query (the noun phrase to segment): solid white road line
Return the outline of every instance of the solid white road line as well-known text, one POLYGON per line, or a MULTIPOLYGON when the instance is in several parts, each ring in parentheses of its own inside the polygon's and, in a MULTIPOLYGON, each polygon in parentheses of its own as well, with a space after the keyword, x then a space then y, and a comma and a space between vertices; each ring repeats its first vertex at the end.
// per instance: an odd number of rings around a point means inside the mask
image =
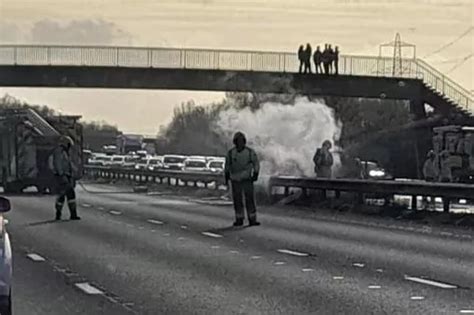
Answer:
POLYGON ((86 283, 77 283, 74 285, 83 291, 87 294, 92 295, 99 295, 103 294, 103 292, 89 284, 90 283, 84 282, 86 283))
POLYGON ((280 253, 292 255, 302 257, 310 256, 309 255, 308 253, 299 252, 291 250, 285 249, 278 249, 277 251, 280 253))
POLYGON ((410 299, 413 300, 423 300, 426 299, 422 296, 411 296, 410 299))
POLYGON ((147 222, 158 225, 160 225, 165 224, 161 221, 153 219, 149 219, 148 221, 147 219, 147 222))
POLYGON ((34 253, 30 253, 32 254, 28 254, 27 257, 33 261, 38 262, 42 262, 46 260, 46 259, 39 255, 34 253))
POLYGON ((202 232, 202 236, 203 235, 210 237, 217 238, 221 238, 224 236, 210 232, 202 232))
POLYGON ((361 268, 365 267, 365 264, 361 263, 354 263, 352 264, 354 267, 358 267, 361 268))
POLYGON ((119 211, 118 211, 113 210, 109 212, 110 214, 115 215, 119 215, 123 214, 119 211))
POLYGON ((415 277, 405 276, 405 279, 411 281, 419 283, 433 286, 445 289, 454 289, 458 287, 454 285, 453 285, 426 279, 415 277))

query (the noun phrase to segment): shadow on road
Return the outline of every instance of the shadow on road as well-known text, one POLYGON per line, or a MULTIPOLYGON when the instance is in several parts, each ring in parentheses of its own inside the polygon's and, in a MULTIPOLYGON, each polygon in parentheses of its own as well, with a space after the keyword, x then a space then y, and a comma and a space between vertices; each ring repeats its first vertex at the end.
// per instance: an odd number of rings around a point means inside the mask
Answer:
POLYGON ((62 220, 56 221, 58 220, 50 219, 52 220, 47 220, 43 221, 35 222, 27 224, 27 226, 31 227, 35 226, 39 226, 44 225, 56 223, 62 223, 69 222, 69 220, 62 220))

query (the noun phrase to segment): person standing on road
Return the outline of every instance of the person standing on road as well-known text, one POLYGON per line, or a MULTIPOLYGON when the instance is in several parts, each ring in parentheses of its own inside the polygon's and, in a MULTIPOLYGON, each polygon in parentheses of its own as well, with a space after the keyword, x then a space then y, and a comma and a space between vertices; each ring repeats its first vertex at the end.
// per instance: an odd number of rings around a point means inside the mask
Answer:
POLYGON ((322 74, 323 72, 322 65, 321 67, 322 59, 322 53, 320 49, 320 46, 317 46, 317 48, 314 53, 313 58, 313 59, 315 66, 315 73, 318 74, 322 74))
POLYGON ((330 150, 332 146, 331 141, 327 140, 323 142, 322 148, 318 148, 313 158, 313 161, 315 165, 314 169, 317 177, 326 178, 332 178, 332 166, 334 162, 333 156, 330 150))
MULTIPOLYGON (((425 181, 430 182, 434 182, 438 180, 439 174, 440 173, 436 159, 436 156, 433 150, 430 150, 427 155, 427 159, 424 164, 423 169, 423 174, 425 181)), ((428 197, 425 196, 423 198, 424 208, 426 208, 430 207, 435 208, 435 198, 432 196, 429 197, 430 198, 430 202, 428 204, 428 197)))
POLYGON ((68 206, 70 213, 70 220, 81 220, 77 213, 76 195, 74 190, 75 186, 74 169, 74 165, 72 162, 70 154, 71 148, 74 144, 72 138, 63 135, 60 139, 60 145, 53 153, 53 170, 56 180, 58 194, 55 205, 56 213, 55 220, 61 220, 61 213, 65 200, 67 199, 68 206))
POLYGON ((258 179, 260 168, 258 158, 254 150, 246 146, 246 140, 245 135, 241 132, 236 132, 233 138, 234 148, 228 151, 226 158, 225 169, 225 180, 227 185, 231 181, 231 185, 235 214, 235 219, 234 226, 242 226, 244 222, 244 209, 242 197, 245 196, 245 205, 250 226, 256 226, 261 224, 257 221, 254 191, 254 184, 258 179))

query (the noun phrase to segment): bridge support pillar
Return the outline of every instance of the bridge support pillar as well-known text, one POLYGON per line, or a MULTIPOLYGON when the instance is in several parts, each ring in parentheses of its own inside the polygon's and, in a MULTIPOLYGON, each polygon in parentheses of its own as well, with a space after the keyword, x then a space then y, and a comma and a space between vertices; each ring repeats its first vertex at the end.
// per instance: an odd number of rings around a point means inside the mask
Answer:
MULTIPOLYGON (((424 130, 413 131, 414 147, 416 160, 417 178, 422 179, 422 166, 424 162, 426 155, 430 148, 431 141, 427 141, 427 139, 431 139, 431 130, 428 135, 424 130)), ((412 116, 414 121, 425 120, 427 116, 426 114, 425 103, 422 98, 416 98, 410 100, 410 112, 412 116)))

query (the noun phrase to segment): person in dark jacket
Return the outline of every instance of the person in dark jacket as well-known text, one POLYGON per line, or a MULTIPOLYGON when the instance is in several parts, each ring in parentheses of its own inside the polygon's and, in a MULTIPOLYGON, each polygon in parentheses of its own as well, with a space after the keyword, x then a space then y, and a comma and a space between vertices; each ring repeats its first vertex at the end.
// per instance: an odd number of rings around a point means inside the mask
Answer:
POLYGON ((299 73, 303 73, 302 72, 304 68, 304 61, 305 57, 304 56, 305 52, 303 44, 302 46, 301 44, 298 50, 298 58, 300 63, 299 66, 299 73))
POLYGON ((328 48, 328 44, 325 44, 325 47, 322 53, 322 61, 324 69, 324 72, 326 75, 329 74, 329 66, 330 58, 328 48))
POLYGON ((328 73, 332 74, 333 72, 333 65, 335 58, 335 54, 333 49, 331 45, 329 43, 328 48, 328 61, 327 59, 328 65, 328 69, 329 67, 328 73))
POLYGON ((258 179, 260 167, 258 158, 254 150, 246 146, 246 140, 245 135, 241 132, 236 132, 233 138, 234 148, 228 151, 226 158, 225 169, 225 179, 226 183, 231 182, 231 186, 235 213, 235 219, 234 226, 242 226, 244 222, 244 208, 242 198, 244 196, 248 219, 250 226, 256 226, 261 224, 257 220, 255 199, 254 194, 254 184, 258 179))
POLYGON ((314 165, 315 165, 314 169, 317 177, 326 178, 332 178, 332 168, 334 161, 332 153, 330 151, 332 145, 330 141, 326 139, 323 143, 322 148, 318 148, 313 158, 314 165))
POLYGON ((70 220, 80 220, 80 218, 77 214, 77 207, 75 189, 75 171, 70 154, 71 148, 74 144, 72 138, 63 135, 60 139, 60 145, 53 153, 53 170, 56 180, 58 195, 55 204, 56 213, 55 220, 61 220, 61 214, 63 206, 67 198, 68 207, 70 212, 70 220))
POLYGON ((305 59, 304 60, 305 69, 304 67, 304 73, 312 73, 311 68, 312 46, 308 43, 307 43, 304 55, 305 59))
POLYGON ((339 73, 338 65, 339 61, 339 52, 340 54, 339 49, 337 45, 335 48, 333 61, 334 63, 335 74, 338 75, 339 73))
POLYGON ((315 73, 318 74, 322 74, 323 72, 322 65, 322 53, 320 49, 320 46, 317 46, 317 48, 314 53, 313 58, 313 59, 315 66, 315 73))

